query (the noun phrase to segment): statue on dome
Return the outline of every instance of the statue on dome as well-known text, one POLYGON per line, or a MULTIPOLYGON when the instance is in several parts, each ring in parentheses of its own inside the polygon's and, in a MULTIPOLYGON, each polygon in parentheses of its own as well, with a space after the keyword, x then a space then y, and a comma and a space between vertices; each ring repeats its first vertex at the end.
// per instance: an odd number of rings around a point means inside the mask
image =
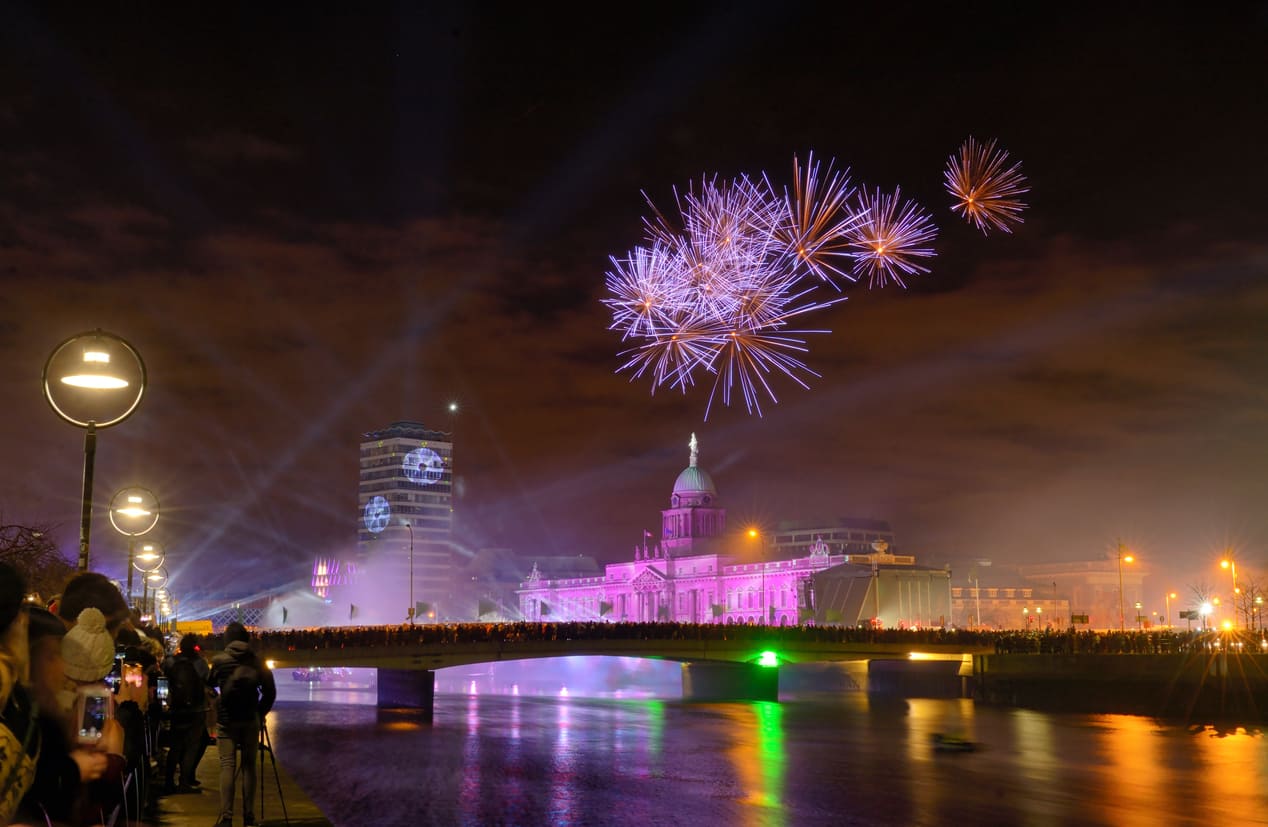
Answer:
POLYGON ((698 442, 694 431, 689 442, 690 454, 690 467, 697 467, 698 455, 698 442))

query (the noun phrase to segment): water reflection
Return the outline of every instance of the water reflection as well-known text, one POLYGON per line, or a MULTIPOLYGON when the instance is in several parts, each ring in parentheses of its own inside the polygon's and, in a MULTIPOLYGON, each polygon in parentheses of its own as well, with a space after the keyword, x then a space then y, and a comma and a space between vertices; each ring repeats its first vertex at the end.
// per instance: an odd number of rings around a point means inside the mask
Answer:
POLYGON ((785 817, 780 808, 783 792, 785 760, 782 725, 782 709, 778 703, 755 702, 719 705, 718 709, 727 721, 732 741, 727 753, 734 767, 739 787, 738 800, 745 805, 743 824, 785 824, 785 817))
POLYGON ((277 758, 337 825, 636 824, 690 825, 989 824, 1171 825, 1264 823, 1268 804, 1268 742, 1256 728, 1190 729, 1132 716, 1057 715, 1017 709, 978 706, 966 699, 903 699, 849 692, 765 703, 686 704, 677 697, 626 699, 644 690, 606 676, 565 672, 544 664, 544 672, 453 676, 453 691, 438 691, 432 723, 415 714, 375 710, 369 688, 287 686, 269 723, 277 758), (936 753, 930 742, 936 731, 981 743, 977 753, 936 753), (602 697, 583 697, 593 687, 602 697))

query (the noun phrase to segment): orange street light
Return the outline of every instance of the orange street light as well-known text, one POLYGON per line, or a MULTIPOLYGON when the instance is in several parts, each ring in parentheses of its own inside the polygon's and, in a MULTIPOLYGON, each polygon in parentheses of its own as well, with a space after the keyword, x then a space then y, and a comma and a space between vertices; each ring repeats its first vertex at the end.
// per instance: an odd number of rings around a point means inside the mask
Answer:
POLYGON ((1118 574, 1119 586, 1120 629, 1120 632, 1125 632, 1125 617, 1122 574, 1122 566, 1123 562, 1132 563, 1135 559, 1129 554, 1124 554, 1124 547, 1120 539, 1117 545, 1118 574))
POLYGON ((1237 583, 1237 579, 1235 561, 1230 557, 1222 560, 1220 564, 1221 568, 1231 571, 1233 594, 1233 602, 1234 606, 1233 611, 1233 626, 1236 627, 1237 596, 1240 592, 1237 583))

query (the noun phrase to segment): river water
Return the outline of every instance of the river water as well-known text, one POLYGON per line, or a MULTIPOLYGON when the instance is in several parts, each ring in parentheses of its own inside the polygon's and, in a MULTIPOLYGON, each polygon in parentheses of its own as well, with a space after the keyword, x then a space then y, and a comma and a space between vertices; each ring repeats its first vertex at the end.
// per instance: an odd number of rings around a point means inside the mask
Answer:
POLYGON ((897 699, 848 690, 781 692, 781 702, 691 703, 680 701, 677 665, 644 661, 608 668, 619 659, 569 658, 516 672, 444 670, 438 674, 433 724, 376 708, 367 673, 324 683, 302 683, 278 673, 279 703, 269 719, 269 735, 278 760, 338 827, 373 825, 899 825, 1268 825, 1268 739, 1256 728, 1187 727, 1135 716, 1055 714, 977 705, 966 699, 897 699), (960 736, 979 745, 973 752, 941 752, 931 747, 934 733, 960 736))

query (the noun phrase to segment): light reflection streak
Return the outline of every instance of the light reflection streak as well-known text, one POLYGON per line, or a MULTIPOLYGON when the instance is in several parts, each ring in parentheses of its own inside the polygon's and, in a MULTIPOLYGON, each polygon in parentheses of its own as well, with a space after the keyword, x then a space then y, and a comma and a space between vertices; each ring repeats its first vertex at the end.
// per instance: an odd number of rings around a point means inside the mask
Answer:
POLYGON ((463 747, 462 776, 458 796, 458 808, 470 823, 477 823, 482 799, 482 766, 480 752, 480 701, 478 695, 472 694, 467 697, 466 718, 466 737, 463 747))
POLYGON ((727 753, 735 769, 742 792, 737 801, 747 806, 744 811, 745 823, 767 825, 785 824, 786 815, 781 805, 784 787, 785 753, 781 706, 774 702, 755 702, 751 704, 725 704, 722 713, 733 720, 729 730, 733 735, 733 742, 727 753))
POLYGON ((574 787, 576 755, 569 741, 571 702, 565 697, 561 697, 557 703, 557 738, 553 752, 554 757, 550 791, 550 814, 551 822, 557 824, 568 824, 574 821, 573 804, 576 791, 574 787))

